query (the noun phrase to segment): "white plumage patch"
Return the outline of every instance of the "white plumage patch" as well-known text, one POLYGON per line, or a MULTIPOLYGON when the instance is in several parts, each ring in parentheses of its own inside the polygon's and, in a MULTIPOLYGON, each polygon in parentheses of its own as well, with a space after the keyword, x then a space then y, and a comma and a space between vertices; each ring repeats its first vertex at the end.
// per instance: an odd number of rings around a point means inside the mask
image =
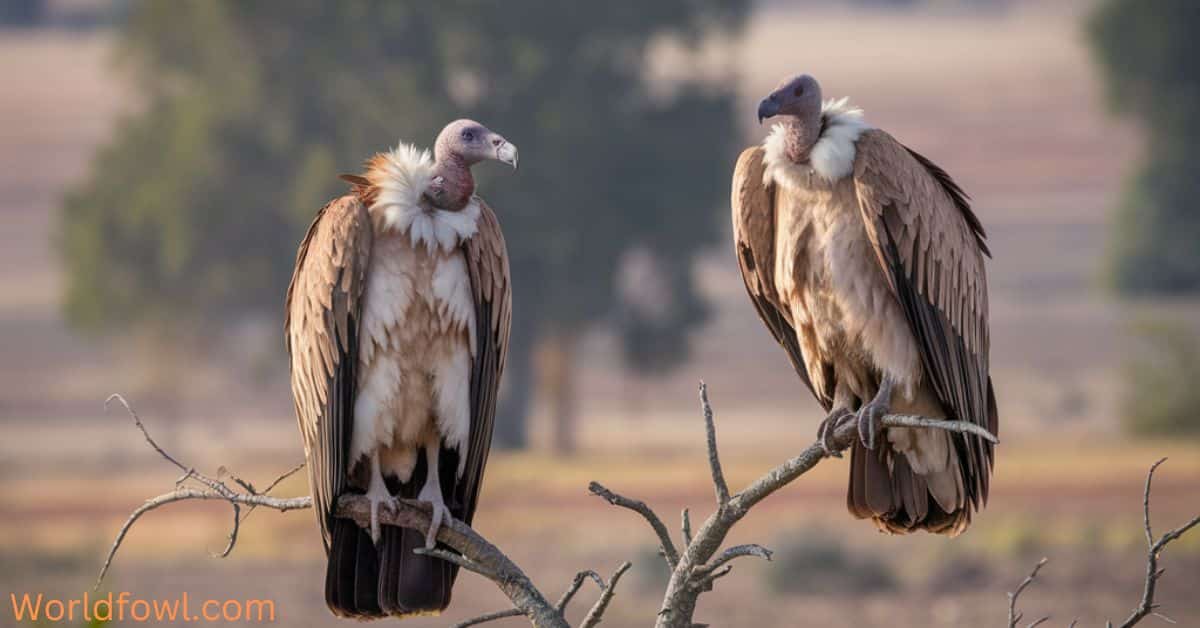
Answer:
POLYGON ((432 280, 432 291, 436 302, 435 306, 444 327, 466 328, 469 335, 469 348, 471 357, 475 356, 476 349, 475 326, 475 305, 465 261, 460 254, 440 261, 435 269, 432 280))
POLYGON ((850 174, 853 170, 856 153, 855 145, 860 135, 872 127, 864 118, 862 109, 850 106, 847 98, 824 101, 822 108, 824 127, 819 138, 811 150, 808 164, 796 164, 787 157, 784 125, 776 124, 764 142, 765 184, 773 181, 795 185, 804 185, 810 169, 828 181, 835 181, 850 174))
POLYGON ((433 176, 434 164, 430 152, 402 142, 395 149, 385 154, 382 169, 385 176, 373 182, 380 190, 371 208, 372 212, 382 212, 384 226, 409 235, 413 246, 423 245, 432 250, 436 248, 449 252, 476 233, 480 208, 477 200, 473 198, 461 211, 453 212, 434 208, 428 210, 420 204, 421 196, 428 187, 433 176))

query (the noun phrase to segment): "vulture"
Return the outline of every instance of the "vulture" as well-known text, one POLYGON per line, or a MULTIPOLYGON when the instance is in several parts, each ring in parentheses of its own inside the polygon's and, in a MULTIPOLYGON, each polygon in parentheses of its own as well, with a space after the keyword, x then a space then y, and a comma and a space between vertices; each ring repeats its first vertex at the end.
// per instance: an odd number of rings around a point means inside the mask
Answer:
POLYGON ((778 119, 763 144, 745 149, 737 161, 732 183, 732 217, 736 256, 748 294, 762 321, 787 354, 797 374, 828 414, 817 433, 828 454, 837 455, 830 437, 843 422, 855 422, 858 436, 851 449, 847 507, 856 518, 872 520, 881 531, 898 534, 919 530, 954 536, 968 528, 973 514, 986 504, 994 447, 979 436, 931 428, 881 428, 881 418, 888 412, 975 423, 997 434, 998 414, 989 373, 989 339, 984 256, 990 256, 983 228, 963 191, 944 170, 865 120, 862 110, 847 105, 847 99, 822 101, 821 87, 812 76, 787 78, 758 105, 758 120, 778 119))
POLYGON ((285 337, 290 359, 293 398, 306 457, 311 492, 327 556, 326 601, 333 614, 361 619, 438 613, 448 606, 458 567, 413 550, 435 547, 439 524, 451 517, 472 523, 491 440, 498 387, 505 361, 511 318, 509 262, 505 242, 493 210, 476 194, 471 165, 487 159, 517 167, 517 147, 477 122, 457 119, 439 132, 433 153, 405 144, 367 160, 363 175, 342 175, 350 191, 321 208, 300 245, 286 301, 285 337), (399 497, 431 502, 434 521, 427 531, 379 525, 378 512, 399 497), (346 494, 363 495, 370 503, 370 530, 363 530, 351 520, 334 517, 338 499, 346 494))

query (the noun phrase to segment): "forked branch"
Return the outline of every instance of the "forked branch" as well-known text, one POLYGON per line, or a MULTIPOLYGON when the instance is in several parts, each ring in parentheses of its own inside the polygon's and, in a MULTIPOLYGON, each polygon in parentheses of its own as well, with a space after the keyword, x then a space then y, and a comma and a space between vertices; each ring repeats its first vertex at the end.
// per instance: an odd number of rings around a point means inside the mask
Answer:
MULTIPOLYGON (((1165 462, 1167 458, 1161 458, 1148 469, 1143 496, 1143 523, 1148 548, 1143 593, 1139 602, 1119 628, 1131 628, 1150 615, 1155 615, 1170 623, 1176 623, 1168 617, 1158 612, 1159 605, 1154 602, 1157 584, 1165 571, 1157 566, 1161 553, 1167 545, 1200 524, 1200 515, 1167 532, 1157 539, 1153 536, 1150 503, 1153 477, 1159 466, 1165 462)), ((1023 614, 1016 610, 1017 598, 1034 580, 1042 566, 1046 564, 1047 558, 1042 558, 1030 574, 1009 597, 1008 628, 1015 628, 1023 614)), ((1048 616, 1040 619, 1029 626, 1035 626, 1047 620, 1048 616)), ((1070 624, 1071 628, 1077 625, 1078 620, 1073 620, 1070 624)), ((1112 621, 1106 623, 1107 628, 1112 628, 1112 621)))
MULTIPOLYGON (((731 495, 720 462, 713 409, 708 397, 706 385, 702 382, 699 389, 701 410, 705 424, 708 460, 717 500, 717 509, 693 534, 688 514, 684 513, 683 550, 677 550, 660 518, 643 502, 620 495, 593 481, 588 490, 610 503, 636 511, 649 522, 672 569, 670 580, 657 620, 658 628, 690 628, 698 597, 711 588, 714 580, 729 573, 732 559, 744 556, 755 556, 770 560, 770 551, 758 545, 744 545, 730 548, 714 559, 730 530, 760 501, 803 475, 829 454, 818 441, 796 456, 769 471, 740 492, 731 495)), ((884 427, 923 427, 973 433, 994 443, 998 440, 986 430, 969 422, 937 420, 911 415, 887 415, 881 420, 884 427)), ((835 453, 848 448, 858 436, 856 422, 846 422, 834 433, 832 439, 835 453)))
MULTIPOLYGON (((433 550, 428 552, 490 579, 512 602, 514 608, 465 621, 460 625, 469 626, 501 618, 525 615, 535 627, 570 628, 564 617, 565 608, 589 576, 600 585, 601 592, 581 626, 596 626, 615 594, 615 586, 631 564, 623 563, 606 583, 593 572, 582 572, 555 605, 549 602, 522 570, 499 549, 460 520, 444 520, 437 534, 437 539, 455 551, 433 550)), ((183 463, 165 450, 154 440, 137 414, 123 397, 113 394, 105 404, 117 401, 123 406, 151 448, 183 473, 176 481, 173 490, 150 499, 133 511, 121 527, 104 561, 95 585, 99 588, 124 540, 135 523, 146 513, 176 502, 195 500, 223 501, 231 506, 234 518, 226 547, 218 556, 228 556, 235 546, 241 521, 256 507, 265 507, 282 512, 312 508, 312 497, 279 498, 268 494, 281 482, 303 467, 298 466, 277 478, 261 491, 248 482, 221 467, 215 478, 183 463)), ((431 520, 429 503, 415 500, 397 500, 394 508, 382 507, 378 516, 382 524, 421 530, 428 529, 431 520)), ((344 495, 337 502, 336 517, 352 520, 365 529, 369 529, 370 507, 366 497, 358 495, 344 495)))

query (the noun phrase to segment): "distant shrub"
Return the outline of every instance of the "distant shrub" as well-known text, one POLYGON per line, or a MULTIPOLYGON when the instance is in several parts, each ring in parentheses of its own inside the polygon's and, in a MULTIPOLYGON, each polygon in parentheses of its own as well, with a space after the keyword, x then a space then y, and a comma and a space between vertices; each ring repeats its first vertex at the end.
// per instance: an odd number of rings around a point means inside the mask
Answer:
POLYGON ((1176 437, 1182 435, 1200 436, 1200 340, 1195 333, 1181 326, 1161 323, 1142 325, 1135 333, 1143 346, 1131 355, 1125 366, 1123 380, 1125 385, 1121 408, 1124 425, 1129 432, 1137 435, 1170 436, 1176 437))
POLYGON ((995 580, 993 569, 985 558, 974 554, 955 551, 938 560, 931 575, 926 583, 926 590, 933 592, 942 593, 986 590, 995 580))
POLYGON ((892 591, 898 587, 898 580, 889 565, 876 557, 857 554, 846 548, 834 536, 819 530, 802 530, 777 542, 772 564, 764 570, 767 587, 775 593, 844 594, 892 591))

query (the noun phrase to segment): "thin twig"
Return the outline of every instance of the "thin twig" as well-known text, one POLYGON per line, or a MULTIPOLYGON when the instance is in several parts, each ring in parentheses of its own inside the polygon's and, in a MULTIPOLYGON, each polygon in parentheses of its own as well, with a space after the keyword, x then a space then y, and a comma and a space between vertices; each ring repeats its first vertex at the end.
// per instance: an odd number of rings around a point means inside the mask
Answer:
POLYGON ((711 573, 725 564, 739 557, 755 556, 770 562, 774 552, 760 545, 754 544, 746 544, 731 547, 727 549, 716 559, 706 566, 698 569, 697 574, 702 576, 711 573))
POLYGON ((454 628, 464 628, 502 619, 523 616, 522 611, 514 608, 495 612, 479 616, 454 624, 454 628))
POLYGON ((729 489, 721 466, 716 439, 715 426, 712 408, 708 398, 707 387, 702 380, 699 385, 699 391, 702 411, 705 423, 707 448, 713 483, 715 488, 718 508, 724 508, 729 501, 730 497, 729 489))
MULTIPOLYGON (((216 479, 184 464, 158 445, 128 402, 119 395, 113 395, 105 405, 115 400, 123 405, 148 444, 161 456, 183 472, 172 491, 148 500, 132 512, 120 529, 105 559, 96 582, 96 588, 100 586, 124 540, 134 524, 147 512, 179 501, 196 500, 214 500, 228 502, 235 513, 228 544, 221 555, 228 555, 236 544, 243 505, 251 509, 262 506, 283 512, 313 507, 312 497, 278 498, 258 492, 252 484, 223 469, 216 479), (219 478, 226 475, 236 487, 219 478)), ((513 604, 515 610, 524 615, 538 628, 569 628, 562 614, 552 606, 521 570, 502 552, 461 521, 452 519, 442 522, 436 538, 454 551, 436 549, 424 552, 490 578, 513 604)), ((379 521, 385 525, 422 530, 430 525, 430 507, 428 503, 414 500, 397 500, 394 507, 379 512, 379 521)), ((360 527, 369 527, 371 506, 363 495, 344 495, 337 500, 335 516, 355 521, 360 527)), ((264 492, 269 491, 301 467, 297 467, 276 478, 264 492)))
POLYGON ((1200 523, 1200 514, 1182 525, 1165 533, 1156 541, 1152 531, 1150 509, 1150 500, 1153 476, 1158 467, 1165 462, 1167 458, 1162 458, 1151 466, 1147 474, 1143 498, 1144 528, 1148 546, 1146 572, 1142 598, 1129 617, 1118 628, 1130 628, 1147 616, 1154 614, 1174 622, 1156 612, 1158 606, 1154 601, 1157 583, 1164 571, 1158 567, 1159 556, 1168 544, 1177 539, 1200 523))
POLYGON ((885 427, 926 427, 972 434, 980 437, 994 444, 999 444, 999 439, 985 428, 969 421, 951 421, 929 418, 917 415, 889 414, 883 417, 881 424, 885 427))
POLYGON ((604 587, 599 597, 581 623, 579 628, 593 628, 600 624, 602 617, 613 597, 615 593, 615 589, 621 577, 629 570, 632 565, 626 561, 621 564, 610 578, 606 587, 604 587))
POLYGON ((606 585, 602 578, 594 571, 590 570, 586 570, 577 573, 570 586, 563 594, 558 601, 555 606, 560 613, 564 613, 567 606, 575 594, 578 592, 585 580, 592 579, 598 586, 602 590, 606 588, 606 585))
POLYGON ((682 525, 681 523, 683 541, 685 548, 691 544, 692 540, 692 534, 689 510, 684 508, 681 515, 682 525))
POLYGON ((1034 567, 1031 572, 1019 585, 1014 592, 1008 593, 1008 628, 1015 628, 1023 616, 1023 613, 1017 611, 1016 607, 1019 597, 1023 592, 1036 578, 1042 567, 1049 561, 1044 556, 1034 567))
POLYGON ((589 492, 604 499, 611 504, 631 510, 641 515, 650 525, 659 539, 662 551, 669 565, 674 568, 679 560, 679 554, 672 541, 668 530, 659 517, 644 502, 625 497, 608 489, 597 482, 593 481, 588 486, 589 492))

